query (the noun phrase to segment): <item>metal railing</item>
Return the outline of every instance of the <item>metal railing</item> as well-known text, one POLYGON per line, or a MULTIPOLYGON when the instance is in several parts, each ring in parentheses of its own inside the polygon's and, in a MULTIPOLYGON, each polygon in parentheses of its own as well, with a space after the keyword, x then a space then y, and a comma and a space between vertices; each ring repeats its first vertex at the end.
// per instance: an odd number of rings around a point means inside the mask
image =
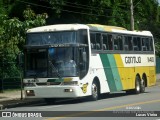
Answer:
POLYGON ((16 64, 18 63, 14 62, 2 62, 4 63, 0 63, 0 93, 4 93, 4 91, 9 90, 13 90, 18 89, 16 90, 21 90, 21 99, 23 99, 23 83, 22 70, 20 68, 16 67, 16 64))

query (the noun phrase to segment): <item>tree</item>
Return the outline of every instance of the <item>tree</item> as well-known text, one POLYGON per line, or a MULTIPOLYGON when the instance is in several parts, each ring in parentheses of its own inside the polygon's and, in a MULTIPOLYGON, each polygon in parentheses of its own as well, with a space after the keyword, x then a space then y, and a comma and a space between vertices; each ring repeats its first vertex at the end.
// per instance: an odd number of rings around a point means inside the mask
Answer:
MULTIPOLYGON (((0 63, 5 61, 6 63, 11 62, 15 62, 16 55, 22 50, 24 43, 26 35, 26 31, 30 28, 38 26, 45 25, 46 23, 46 17, 48 14, 47 24, 70 23, 95 23, 100 24, 113 25, 123 27, 130 29, 130 0, 84 0, 86 1, 78 0, 21 0, 0 0, 0 23, 1 21, 0 28, 0 63)), ((134 7, 135 29, 138 30, 148 30, 152 32, 154 36, 156 43, 156 51, 157 55, 160 55, 160 49, 159 51, 160 41, 160 37, 159 33, 160 29, 160 8, 158 4, 157 0, 134 0, 134 7)), ((13 72, 7 72, 12 69, 7 63, 5 69, 6 76, 12 73, 15 74, 14 72, 16 68, 12 64, 13 72)), ((0 68, 0 74, 1 72, 3 68, 0 68)))
POLYGON ((1 30, 0 35, 0 67, 0 78, 5 77, 18 76, 17 72, 18 70, 15 63, 16 58, 19 52, 22 51, 23 46, 25 41, 26 35, 26 31, 30 28, 38 26, 45 25, 46 14, 42 14, 36 15, 33 10, 31 10, 28 6, 27 10, 24 11, 24 15, 25 21, 21 21, 17 18, 10 18, 6 15, 1 15, 0 18, 1 23, 0 30, 1 30))

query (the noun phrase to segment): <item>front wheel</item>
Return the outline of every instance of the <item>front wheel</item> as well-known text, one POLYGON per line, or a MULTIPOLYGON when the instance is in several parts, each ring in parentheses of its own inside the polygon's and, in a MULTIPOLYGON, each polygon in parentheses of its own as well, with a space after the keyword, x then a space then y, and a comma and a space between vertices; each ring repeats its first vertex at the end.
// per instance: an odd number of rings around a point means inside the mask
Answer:
POLYGON ((98 100, 99 94, 100 90, 99 92, 99 87, 97 83, 97 82, 94 81, 92 84, 91 89, 92 95, 90 96, 90 100, 93 101, 94 101, 98 100))

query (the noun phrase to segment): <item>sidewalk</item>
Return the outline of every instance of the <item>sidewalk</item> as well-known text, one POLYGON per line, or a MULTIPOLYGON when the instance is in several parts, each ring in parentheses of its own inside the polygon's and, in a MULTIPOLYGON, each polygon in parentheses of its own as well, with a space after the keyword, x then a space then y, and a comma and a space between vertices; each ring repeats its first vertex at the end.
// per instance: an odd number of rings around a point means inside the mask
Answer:
POLYGON ((44 102, 43 99, 26 99, 24 98, 24 94, 23 92, 21 97, 21 92, 20 90, 16 90, 14 91, 5 91, 4 93, 0 93, 0 110, 14 107, 22 106, 27 105, 34 104, 38 102, 38 103, 43 102, 44 102))
MULTIPOLYGON (((7 91, 3 93, 0 93, 0 110, 9 108, 21 106, 34 104, 37 103, 44 102, 44 100, 42 99, 24 99, 24 92, 23 95, 23 99, 21 99, 21 91, 19 90, 15 90, 17 91, 7 91)), ((160 85, 160 74, 155 75, 157 76, 157 81, 156 85, 160 85)))

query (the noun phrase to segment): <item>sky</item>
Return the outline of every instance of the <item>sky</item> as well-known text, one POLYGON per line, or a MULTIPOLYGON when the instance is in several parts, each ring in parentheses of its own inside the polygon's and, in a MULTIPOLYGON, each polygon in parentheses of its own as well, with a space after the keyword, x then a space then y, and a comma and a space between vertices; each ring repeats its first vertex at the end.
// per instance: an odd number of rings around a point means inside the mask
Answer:
POLYGON ((158 1, 160 5, 160 0, 158 0, 158 1))

